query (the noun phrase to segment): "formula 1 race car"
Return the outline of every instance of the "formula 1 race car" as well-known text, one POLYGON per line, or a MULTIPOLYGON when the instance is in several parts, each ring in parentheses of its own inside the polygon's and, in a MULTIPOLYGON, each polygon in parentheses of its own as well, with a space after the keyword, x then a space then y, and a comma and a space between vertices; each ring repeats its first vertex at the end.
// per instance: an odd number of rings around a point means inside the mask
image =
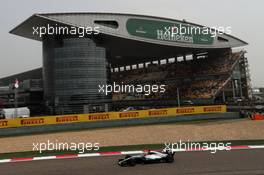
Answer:
POLYGON ((137 155, 132 156, 128 155, 123 159, 119 159, 118 161, 118 165, 121 166, 134 166, 137 164, 141 164, 158 163, 170 163, 174 162, 174 152, 170 151, 165 151, 161 152, 155 151, 149 151, 143 154, 137 155))

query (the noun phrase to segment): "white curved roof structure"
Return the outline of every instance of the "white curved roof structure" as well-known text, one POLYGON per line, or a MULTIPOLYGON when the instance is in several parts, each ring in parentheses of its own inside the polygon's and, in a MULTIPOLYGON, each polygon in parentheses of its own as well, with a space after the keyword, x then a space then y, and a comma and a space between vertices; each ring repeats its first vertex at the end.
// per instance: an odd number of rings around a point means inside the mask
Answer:
POLYGON ((34 14, 9 32, 23 37, 41 41, 43 39, 37 35, 33 35, 33 27, 40 27, 50 25, 58 26, 59 25, 67 26, 84 27, 90 26, 93 27, 97 26, 100 27, 100 33, 104 36, 112 38, 126 39, 127 41, 131 40, 163 46, 171 46, 183 48, 212 49, 228 48, 244 46, 248 44, 246 42, 233 36, 226 34, 218 34, 214 37, 210 34, 195 33, 182 35, 166 35, 166 29, 174 27, 178 27, 182 26, 187 27, 205 28, 209 29, 209 28, 189 22, 165 18, 149 16, 129 14, 109 13, 49 13, 45 14, 34 14))

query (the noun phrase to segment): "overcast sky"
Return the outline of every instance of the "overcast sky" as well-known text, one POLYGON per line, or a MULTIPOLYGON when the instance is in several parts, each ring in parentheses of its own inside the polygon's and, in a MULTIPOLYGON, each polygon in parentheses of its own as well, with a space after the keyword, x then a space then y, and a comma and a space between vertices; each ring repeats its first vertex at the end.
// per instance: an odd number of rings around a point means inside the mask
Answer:
POLYGON ((264 18, 264 0, 152 0, 74 0, 6 0, 1 3, 0 10, 0 40, 0 46, 1 50, 0 61, 0 77, 2 77, 36 68, 41 67, 42 63, 42 53, 41 42, 36 41, 9 34, 8 32, 30 16, 35 13, 73 12, 106 12, 129 13, 149 15, 159 16, 180 19, 185 19, 188 21, 208 26, 231 26, 233 35, 249 43, 245 48, 248 52, 247 56, 249 59, 252 81, 253 86, 264 86, 264 49, 263 45, 264 37, 263 31, 264 27, 263 17, 264 18))

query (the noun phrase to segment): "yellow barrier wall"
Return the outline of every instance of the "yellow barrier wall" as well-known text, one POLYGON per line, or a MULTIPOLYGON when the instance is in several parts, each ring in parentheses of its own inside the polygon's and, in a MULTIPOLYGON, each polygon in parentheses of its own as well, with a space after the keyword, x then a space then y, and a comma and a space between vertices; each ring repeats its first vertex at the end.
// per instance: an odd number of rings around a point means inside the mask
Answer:
POLYGON ((27 126, 52 125, 50 124, 61 124, 81 122, 107 121, 112 120, 132 119, 137 118, 146 118, 151 117, 172 116, 190 114, 194 114, 215 113, 226 112, 226 105, 215 105, 213 106, 205 106, 191 107, 169 108, 156 109, 121 112, 113 112, 99 113, 83 114, 79 114, 51 116, 36 117, 26 118, 21 118, 6 120, 0 120, 0 128, 7 128, 27 126))

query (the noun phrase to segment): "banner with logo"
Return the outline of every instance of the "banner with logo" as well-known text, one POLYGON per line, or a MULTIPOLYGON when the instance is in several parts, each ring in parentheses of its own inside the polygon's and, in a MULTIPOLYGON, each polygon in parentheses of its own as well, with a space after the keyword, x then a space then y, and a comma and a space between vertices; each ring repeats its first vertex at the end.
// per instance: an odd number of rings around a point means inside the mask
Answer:
POLYGON ((31 126, 39 126, 43 125, 62 124, 72 123, 85 122, 90 122, 103 121, 131 119, 141 118, 164 117, 183 115, 197 114, 214 113, 222 113, 227 111, 225 105, 215 105, 213 106, 206 106, 190 107, 168 108, 157 109, 143 110, 132 111, 120 112, 109 112, 101 113, 81 114, 65 115, 51 116, 35 117, 25 118, 21 118, 6 120, 0 120, 0 128, 24 127, 31 126))

